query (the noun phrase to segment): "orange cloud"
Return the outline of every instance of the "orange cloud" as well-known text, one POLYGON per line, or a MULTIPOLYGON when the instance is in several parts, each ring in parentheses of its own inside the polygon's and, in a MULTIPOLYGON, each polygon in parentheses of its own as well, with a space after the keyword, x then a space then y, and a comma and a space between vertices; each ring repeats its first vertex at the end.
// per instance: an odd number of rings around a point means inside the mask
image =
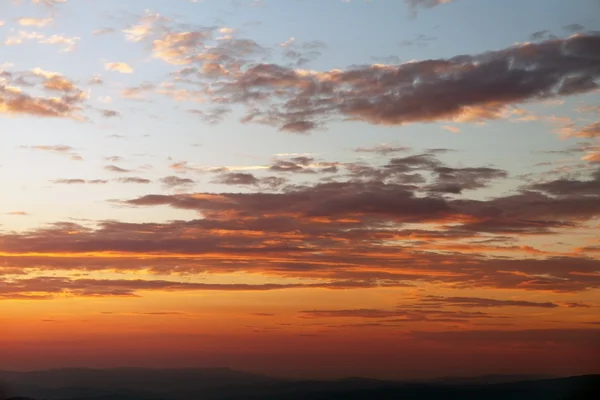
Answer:
POLYGON ((134 72, 134 70, 131 66, 126 63, 122 62, 110 62, 105 64, 105 69, 108 71, 112 71, 121 73, 126 74, 130 74, 134 72))

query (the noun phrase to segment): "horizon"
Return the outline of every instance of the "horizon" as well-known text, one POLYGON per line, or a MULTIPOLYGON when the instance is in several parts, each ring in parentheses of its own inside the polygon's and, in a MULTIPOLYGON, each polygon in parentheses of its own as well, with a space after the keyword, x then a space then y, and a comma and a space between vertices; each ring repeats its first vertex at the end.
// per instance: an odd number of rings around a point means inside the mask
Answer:
MULTIPOLYGON (((16 373, 21 374, 76 371, 99 372, 116 372, 125 370, 134 371, 151 371, 155 372, 162 371, 196 371, 200 372, 217 371, 222 371, 239 373, 280 379, 285 380, 318 380, 318 377, 296 377, 284 375, 268 374, 263 374, 255 372, 234 369, 225 366, 219 367, 138 367, 123 366, 119 367, 102 368, 80 367, 54 368, 49 369, 31 370, 0 370, 0 373, 16 373)), ((575 378, 585 376, 596 376, 600 377, 600 374, 566 375, 562 376, 558 375, 540 374, 504 374, 464 375, 451 375, 417 378, 379 379, 360 376, 347 376, 323 378, 323 380, 335 380, 333 381, 358 379, 387 381, 394 382, 433 382, 444 379, 456 380, 467 379, 477 379, 493 377, 499 377, 514 378, 515 382, 528 378, 537 380, 575 378)))
POLYGON ((0 3, 0 129, 3 139, 0 158, 0 370, 27 371, 70 368, 221 368, 273 376, 306 377, 362 377, 388 380, 497 375, 568 376, 600 374, 600 76, 600 10, 598 0, 508 0, 496 3, 473 0, 224 0, 104 0, 13 0, 0 3))

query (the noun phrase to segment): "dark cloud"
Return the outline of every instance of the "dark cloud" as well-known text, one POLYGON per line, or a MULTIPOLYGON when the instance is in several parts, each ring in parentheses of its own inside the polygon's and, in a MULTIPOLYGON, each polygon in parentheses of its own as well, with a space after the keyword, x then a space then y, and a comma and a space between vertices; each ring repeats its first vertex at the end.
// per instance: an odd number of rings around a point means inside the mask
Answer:
POLYGON ((563 27, 563 29, 568 30, 566 31, 571 32, 573 33, 581 31, 585 29, 585 27, 584 26, 580 24, 574 23, 575 24, 570 24, 563 27))
POLYGON ((151 180, 145 178, 137 177, 122 177, 124 178, 119 178, 115 181, 122 183, 145 184, 147 184, 151 183, 151 180))
POLYGON ((195 109, 187 111, 191 114, 199 116, 203 121, 209 124, 216 124, 222 122, 226 116, 232 112, 231 108, 223 107, 217 107, 206 111, 195 109))
POLYGON ((395 146, 386 144, 382 144, 374 147, 364 147, 356 148, 355 151, 361 153, 375 153, 380 155, 387 156, 394 153, 401 152, 409 151, 411 149, 407 147, 395 146))
POLYGON ((455 0, 403 0, 414 10, 418 8, 431 8, 454 1, 455 0))
POLYGON ((420 300, 422 303, 429 306, 451 305, 461 307, 485 308, 492 307, 527 307, 550 308, 555 308, 560 306, 558 304, 551 302, 536 302, 521 300, 501 300, 485 298, 465 297, 452 297, 428 296, 420 300))
POLYGON ((251 173, 237 172, 229 172, 225 167, 225 171, 220 173, 216 178, 211 181, 211 183, 235 186, 250 186, 266 190, 276 190, 284 186, 289 181, 285 178, 272 176, 266 177, 258 177, 251 173))
POLYGON ((122 173, 128 173, 133 171, 126 169, 113 165, 107 165, 109 166, 105 166, 104 169, 111 172, 122 173))
POLYGON ((186 187, 194 184, 195 182, 191 179, 187 178, 183 178, 175 176, 168 176, 166 177, 160 179, 160 180, 163 185, 170 188, 177 187, 186 187))
POLYGON ((560 196, 570 198, 581 196, 590 196, 595 197, 600 196, 600 167, 592 173, 591 179, 585 180, 579 180, 564 178, 542 183, 533 184, 529 186, 529 189, 546 193, 555 196, 560 196))
POLYGON ((481 254, 474 250, 443 253, 428 251, 419 243, 433 243, 450 239, 454 241, 466 236, 460 232, 420 231, 384 229, 360 229, 361 222, 326 218, 311 219, 277 216, 265 211, 261 218, 237 217, 234 213, 226 219, 205 218, 191 221, 175 221, 163 224, 141 224, 106 221, 95 229, 72 223, 63 223, 20 234, 2 234, 0 251, 14 255, 0 255, 0 261, 9 261, 23 275, 28 269, 43 270, 135 271, 141 269, 160 274, 174 274, 204 272, 221 273, 243 271, 287 277, 307 277, 337 281, 358 281, 381 286, 407 286, 414 282, 444 283, 447 287, 464 288, 505 288, 534 291, 574 292, 600 287, 600 279, 596 273, 600 267, 600 261, 580 256, 551 256, 535 259, 524 257, 495 257, 487 253, 488 247, 480 246, 481 254), (116 256, 88 257, 83 253, 112 252, 116 256), (397 244, 383 247, 379 243, 392 240, 397 244), (52 257, 45 257, 43 253, 52 253, 52 257))
MULTIPOLYGON (((284 160, 276 160, 270 167, 269 165, 269 170, 277 172, 281 172, 304 173, 315 173, 314 170, 306 167, 308 164, 301 162, 298 163, 293 160, 292 161, 284 160)), ((305 157, 300 160, 304 161, 305 157)))
MULTIPOLYGON (((198 220, 139 224, 100 220, 95 224, 60 223, 21 233, 5 233, 0 236, 0 253, 11 253, 10 264, 22 268, 135 270, 142 267, 156 273, 260 271, 276 276, 368 282, 380 285, 405 285, 417 282, 442 283, 450 288, 509 288, 534 291, 574 292, 600 287, 599 262, 577 248, 569 251, 522 245, 521 238, 533 235, 554 235, 580 226, 600 216, 598 194, 577 195, 584 189, 568 189, 576 195, 556 195, 546 187, 535 189, 526 185, 513 194, 476 200, 443 195, 430 189, 447 179, 465 190, 487 184, 490 179, 504 177, 506 172, 488 167, 449 167, 431 152, 393 158, 379 166, 368 164, 343 164, 343 170, 327 182, 293 184, 279 177, 264 177, 220 168, 215 183, 245 185, 263 192, 150 194, 112 204, 119 206, 141 207, 164 206, 197 212, 198 220), (110 252, 122 256, 97 259, 83 256, 95 252, 110 252), (52 253, 54 257, 40 257, 45 253, 52 253)), ((309 156, 290 155, 286 162, 296 169, 323 164, 309 156)))
POLYGON ((315 159, 311 157, 305 156, 297 156, 291 158, 291 161, 297 164, 304 166, 308 166, 315 161, 315 159))
POLYGON ((435 193, 444 193, 459 194, 466 190, 472 190, 486 187, 491 180, 498 179, 503 179, 509 177, 506 171, 493 168, 487 168, 483 167, 475 168, 460 168, 438 167, 433 170, 437 175, 436 182, 428 187, 428 190, 435 193))
POLYGON ((260 179, 260 186, 261 184, 264 189, 276 190, 282 187, 288 183, 288 179, 280 177, 275 177, 271 176, 269 177, 265 177, 260 179))
POLYGON ((434 155, 426 153, 399 158, 391 158, 385 168, 391 171, 402 173, 411 172, 418 170, 434 170, 443 167, 442 163, 434 155))
MULTIPOLYGON (((322 183, 311 186, 290 187, 282 194, 223 194, 197 197, 191 196, 168 196, 152 195, 130 201, 130 205, 170 204, 177 208, 194 209, 203 213, 235 212, 244 215, 255 215, 264 206, 271 212, 286 215, 299 213, 305 217, 324 216, 336 217, 358 215, 367 218, 390 219, 400 222, 462 221, 455 229, 474 232, 526 234, 549 234, 555 229, 575 227, 579 221, 595 218, 600 212, 600 204, 594 196, 595 181, 568 184, 590 191, 590 196, 556 196, 553 192, 541 193, 541 189, 550 190, 548 185, 528 187, 516 194, 484 200, 459 199, 451 201, 436 197, 435 192, 460 194, 464 190, 484 187, 490 180, 507 177, 505 171, 487 167, 473 168, 452 168, 445 165, 431 154, 419 154, 400 158, 393 158, 380 169, 366 164, 345 164, 351 181, 322 183), (422 172, 430 173, 434 178, 434 182, 428 183, 422 172), (419 192, 432 192, 432 196, 415 195, 419 192)), ((291 161, 280 161, 270 168, 281 171, 303 171, 304 167, 291 161)), ((230 175, 231 179, 248 184, 256 184, 256 177, 244 175, 230 175)))
POLYGON ((94 75, 88 80, 88 84, 91 85, 102 85, 104 82, 101 76, 99 75, 94 75))
POLYGON ((408 40, 401 41, 399 44, 401 46, 411 46, 424 47, 426 46, 431 42, 437 38, 423 34, 420 34, 415 37, 415 38, 408 40))
POLYGON ((208 213, 217 212, 227 209, 232 212, 250 215, 267 211, 283 214, 292 214, 299 213, 306 217, 327 216, 331 217, 365 213, 373 215, 386 216, 408 221, 421 221, 434 220, 442 214, 450 212, 450 205, 442 199, 434 198, 418 198, 406 187, 399 185, 388 185, 377 183, 362 183, 337 182, 320 184, 310 187, 303 187, 280 194, 213 194, 205 196, 179 196, 149 195, 126 202, 126 204, 143 206, 154 205, 170 205, 176 208, 190 209, 208 213))
POLYGON ((120 116, 120 114, 118 111, 112 110, 102 110, 102 115, 107 118, 116 117, 120 116))
POLYGON ((280 45, 283 51, 283 56, 286 61, 289 61, 289 65, 297 67, 300 67, 314 61, 322 55, 322 51, 326 46, 323 42, 315 41, 302 43, 298 43, 294 38, 292 38, 280 45))
POLYGON ((554 35, 549 32, 551 31, 545 30, 540 30, 542 31, 537 31, 531 34, 530 39, 534 41, 556 39, 558 38, 554 35))
POLYGON ((229 172, 220 175, 211 182, 213 183, 229 185, 253 185, 255 186, 259 184, 259 179, 250 173, 243 173, 229 172))
POLYGON ((600 75, 600 66, 597 56, 600 46, 600 35, 582 34, 566 38, 526 44, 472 56, 462 55, 446 60, 431 60, 394 65, 374 65, 344 70, 308 73, 273 64, 256 64, 215 83, 214 96, 222 102, 248 104, 248 112, 243 121, 275 125, 284 130, 295 132, 306 132, 328 121, 342 119, 358 120, 374 124, 393 125, 442 120, 470 121, 499 118, 505 106, 521 103, 589 92, 598 88, 596 81, 600 75))
POLYGON ((342 310, 309 310, 300 312, 301 316, 305 318, 371 318, 376 319, 401 316, 405 314, 401 311, 373 309, 344 309, 342 310))
POLYGON ((160 280, 108 279, 75 279, 48 277, 38 277, 8 281, 0 278, 0 300, 5 299, 13 300, 26 299, 50 299, 57 295, 81 297, 111 297, 116 296, 137 297, 141 291, 266 291, 273 290, 311 288, 342 289, 352 289, 377 287, 379 285, 368 282, 357 282, 345 281, 303 284, 214 284, 181 282, 160 280))
MULTIPOLYGON (((362 319, 377 320, 377 323, 368 323, 367 326, 397 326, 401 324, 415 322, 437 322, 448 323, 467 322, 472 319, 503 318, 501 316, 479 312, 453 311, 439 309, 438 310, 401 309, 393 310, 371 309, 343 309, 339 310, 313 310, 301 311, 299 317, 307 319, 337 318, 352 319, 362 319)), ((331 327, 364 327, 366 324, 344 324, 342 325, 331 325, 331 327)))
POLYGON ((109 182, 107 180, 97 179, 92 180, 76 179, 58 179, 53 181, 53 183, 60 184, 66 184, 70 185, 77 184, 105 184, 109 182))
POLYGON ((304 133, 314 129, 319 125, 315 122, 311 121, 302 120, 300 121, 293 121, 285 123, 280 127, 280 131, 295 133, 304 133))

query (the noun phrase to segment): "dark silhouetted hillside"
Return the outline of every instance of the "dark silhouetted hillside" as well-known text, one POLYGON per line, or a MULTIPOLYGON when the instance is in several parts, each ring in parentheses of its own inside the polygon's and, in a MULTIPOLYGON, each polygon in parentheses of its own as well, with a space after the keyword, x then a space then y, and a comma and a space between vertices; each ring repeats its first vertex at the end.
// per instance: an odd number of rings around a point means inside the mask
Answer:
POLYGON ((112 370, 70 369, 32 372, 0 372, 0 379, 7 384, 5 397, 10 397, 14 400, 238 400, 290 400, 311 399, 318 400, 341 399, 355 400, 370 399, 434 400, 441 399, 472 400, 529 400, 533 399, 556 400, 577 400, 600 399, 600 375, 593 375, 563 378, 543 379, 515 376, 487 376, 475 378, 445 378, 419 383, 397 382, 358 378, 351 378, 329 381, 303 380, 287 380, 240 372, 227 369, 156 369, 125 368, 112 370), (512 379, 519 381, 508 382, 512 379))

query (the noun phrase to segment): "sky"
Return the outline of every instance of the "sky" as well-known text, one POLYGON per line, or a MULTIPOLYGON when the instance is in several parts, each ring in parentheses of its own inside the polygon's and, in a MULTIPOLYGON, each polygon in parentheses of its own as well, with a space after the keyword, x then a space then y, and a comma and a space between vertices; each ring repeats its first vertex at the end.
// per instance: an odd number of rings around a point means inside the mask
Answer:
POLYGON ((600 372, 600 28, 598 0, 133 0, 0 0, 0 370, 29 370, 68 367, 222 367, 282 376, 403 378, 506 373, 571 375, 600 372))

